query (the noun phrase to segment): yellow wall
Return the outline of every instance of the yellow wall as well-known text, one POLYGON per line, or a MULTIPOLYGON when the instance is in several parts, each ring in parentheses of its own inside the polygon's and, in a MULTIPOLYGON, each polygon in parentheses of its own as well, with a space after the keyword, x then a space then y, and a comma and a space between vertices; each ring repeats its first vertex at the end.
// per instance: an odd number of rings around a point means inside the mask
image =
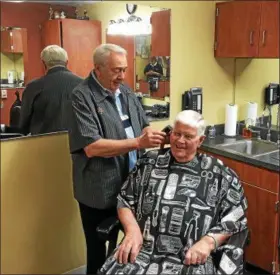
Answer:
POLYGON ((68 139, 66 134, 49 135, 10 140, 1 142, 1 274, 60 274, 85 264, 85 245, 78 208, 72 194, 71 163, 68 147, 68 139))
POLYGON ((23 54, 1 53, 1 74, 1 78, 7 79, 7 71, 12 70, 16 70, 20 77, 20 72, 22 72, 24 71, 23 54))
MULTIPOLYGON (((270 82, 274 82, 279 83, 279 78, 280 74, 279 69, 279 59, 238 59, 236 63, 236 89, 235 94, 236 102, 239 107, 239 117, 244 119, 246 115, 246 103, 249 101, 253 101, 258 103, 258 115, 261 117, 264 106, 264 89, 270 82)), ((273 106, 272 110, 272 123, 276 125, 277 106, 273 106)))
MULTIPOLYGON (((214 41, 215 9, 215 3, 212 1, 155 1, 149 2, 143 1, 133 2, 139 5, 136 15, 141 16, 141 11, 151 6, 171 9, 171 96, 170 100, 171 104, 171 113, 170 120, 173 120, 175 116, 181 109, 181 94, 192 86, 202 86, 204 93, 204 104, 203 113, 209 123, 224 123, 225 105, 233 100, 233 84, 232 63, 225 59, 219 63, 214 57, 213 48, 214 41)), ((103 35, 110 19, 120 18, 120 9, 122 14, 126 15, 125 2, 107 1, 102 3, 88 4, 80 7, 81 12, 85 7, 90 17, 102 21, 103 35)), ((166 125, 169 121, 153 122, 154 127, 159 129, 166 125)))
POLYGON ((149 62, 149 59, 140 58, 142 57, 140 56, 136 56, 135 61, 136 65, 135 63, 135 74, 138 75, 138 80, 146 80, 146 77, 144 73, 144 70, 146 66, 149 62))
MULTIPOLYGON (((144 1, 132 2, 139 5, 136 14, 140 16, 151 11, 149 7, 171 8, 171 96, 170 100, 171 108, 170 122, 181 109, 181 94, 192 86, 199 86, 203 87, 203 114, 208 123, 224 123, 225 115, 225 104, 234 102, 239 104, 239 119, 245 119, 245 101, 255 101, 259 103, 259 115, 262 111, 262 107, 263 87, 271 81, 279 82, 279 59, 255 59, 250 62, 250 59, 240 59, 236 60, 227 58, 221 59, 215 59, 213 49, 214 40, 215 12, 215 1, 154 1, 150 2, 144 1), (250 63, 244 70, 244 63, 247 64, 250 63)), ((103 41, 105 41, 105 32, 110 19, 114 19, 127 16, 126 10, 124 2, 116 1, 108 1, 94 4, 90 4, 80 7, 81 11, 86 8, 90 17, 102 21, 103 41)), ((153 122, 154 126, 159 129, 168 123, 168 121, 163 122, 153 122)), ((275 107, 274 112, 273 123, 275 124, 275 107)))

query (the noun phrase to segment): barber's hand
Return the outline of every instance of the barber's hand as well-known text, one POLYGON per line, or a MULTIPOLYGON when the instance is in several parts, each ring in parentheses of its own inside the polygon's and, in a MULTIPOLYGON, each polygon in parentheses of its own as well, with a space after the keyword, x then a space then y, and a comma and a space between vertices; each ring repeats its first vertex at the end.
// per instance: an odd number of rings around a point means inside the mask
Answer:
POLYGON ((134 263, 139 252, 142 246, 143 240, 143 238, 140 229, 136 229, 134 230, 129 231, 131 232, 126 233, 125 237, 115 254, 115 257, 120 264, 127 264, 129 259, 131 263, 134 263))
POLYGON ((164 145, 166 144, 170 144, 170 134, 166 134, 166 135, 163 142, 160 147, 162 149, 164 149, 164 145))
POLYGON ((186 265, 195 265, 204 264, 209 256, 212 250, 214 250, 214 246, 215 246, 211 239, 210 240, 208 236, 204 237, 201 240, 197 242, 191 247, 188 250, 185 256, 184 263, 186 265))
POLYGON ((165 141, 166 133, 159 131, 150 129, 146 131, 139 137, 138 138, 138 148, 140 149, 157 147, 161 145, 165 141))

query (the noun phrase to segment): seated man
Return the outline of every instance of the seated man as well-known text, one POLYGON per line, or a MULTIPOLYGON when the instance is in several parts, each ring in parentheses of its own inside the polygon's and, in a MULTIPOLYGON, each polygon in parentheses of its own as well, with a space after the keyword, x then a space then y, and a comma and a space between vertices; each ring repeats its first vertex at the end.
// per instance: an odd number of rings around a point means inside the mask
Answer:
MULTIPOLYGON (((198 148, 204 140, 205 122, 200 114, 190 109, 179 113, 175 120, 175 124, 170 136, 170 148, 149 151, 140 159, 124 184, 118 197, 118 215, 124 230, 125 236, 119 247, 115 251, 107 260, 99 272, 103 274, 214 274, 218 272, 211 254, 214 250, 222 248, 222 244, 226 242, 230 236, 248 228, 245 213, 247 203, 243 189, 235 172, 223 164, 219 159, 197 152, 198 148)), ((243 257, 243 250, 232 245, 224 245, 227 249, 227 256, 223 257, 220 264, 220 274, 232 274, 238 272, 238 268, 242 267, 243 257)))

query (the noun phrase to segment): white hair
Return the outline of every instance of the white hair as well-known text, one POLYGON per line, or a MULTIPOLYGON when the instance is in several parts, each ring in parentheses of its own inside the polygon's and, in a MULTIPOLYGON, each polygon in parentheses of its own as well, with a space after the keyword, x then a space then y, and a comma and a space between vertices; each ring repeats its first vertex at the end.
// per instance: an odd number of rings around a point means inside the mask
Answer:
POLYGON ((42 50, 41 55, 41 59, 45 64, 49 68, 54 66, 61 65, 66 66, 68 60, 68 56, 66 51, 64 49, 57 45, 49 45, 42 50))
POLYGON ((127 51, 123 48, 117 45, 113 44, 102 44, 96 48, 93 55, 93 61, 95 65, 105 65, 109 56, 110 56, 111 52, 127 55, 127 51))
POLYGON ((199 113, 195 111, 191 110, 184 110, 177 114, 176 118, 175 116, 174 124, 177 122, 179 122, 185 125, 187 125, 191 127, 197 128, 198 137, 199 136, 203 136, 206 128, 206 123, 202 115, 199 113))

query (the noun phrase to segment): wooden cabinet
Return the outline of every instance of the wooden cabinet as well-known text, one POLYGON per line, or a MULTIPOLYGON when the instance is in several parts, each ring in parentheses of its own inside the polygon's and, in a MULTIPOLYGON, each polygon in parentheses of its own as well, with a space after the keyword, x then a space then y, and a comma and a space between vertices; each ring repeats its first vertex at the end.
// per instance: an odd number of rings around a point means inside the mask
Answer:
POLYGON ((23 53, 24 51, 24 37, 26 34, 26 29, 11 29, 13 30, 9 30, 1 31, 1 52, 8 53, 23 53))
POLYGON ((49 45, 56 44, 62 47, 67 51, 68 55, 68 69, 74 73, 82 77, 87 77, 93 68, 93 52, 95 48, 101 44, 101 21, 91 20, 59 19, 53 19, 55 20, 50 20, 44 23, 41 30, 42 44, 43 48, 49 45))
POLYGON ((268 1, 266 2, 262 2, 261 25, 260 31, 259 48, 259 57, 280 57, 279 53, 280 49, 279 47, 280 33, 279 13, 280 9, 280 2, 276 1, 268 1))
POLYGON ((135 38, 134 36, 116 35, 108 35, 107 33, 106 38, 106 43, 110 43, 118 45, 125 49, 127 52, 127 65, 128 65, 124 82, 132 89, 135 89, 135 42, 135 38))
POLYGON ((276 1, 230 1, 216 4, 215 44, 214 49, 215 53, 215 57, 249 57, 253 58, 257 57, 262 58, 275 58, 279 57, 279 33, 280 29, 279 18, 279 8, 280 2, 276 1))
POLYGON ((215 154, 206 152, 206 153, 214 156, 220 159, 228 166, 235 170, 235 171, 239 176, 243 186, 248 202, 248 210, 247 214, 248 224, 251 234, 251 241, 246 250, 246 262, 254 265, 272 273, 275 266, 276 268, 278 261, 279 226, 279 210, 278 206, 279 202, 279 173, 256 167, 215 154))
POLYGON ((151 16, 152 33, 151 38, 151 56, 170 56, 171 33, 171 24, 170 20, 171 16, 171 11, 169 10, 165 10, 163 11, 153 12, 151 16))
POLYGON ((10 110, 13 103, 15 102, 16 98, 15 92, 18 91, 19 91, 20 97, 21 100, 22 98, 23 88, 18 88, 20 89, 1 89, 1 96, 2 94, 2 90, 6 90, 7 96, 6 98, 1 98, 1 104, 0 102, 1 107, 0 120, 1 124, 10 125, 10 110))

